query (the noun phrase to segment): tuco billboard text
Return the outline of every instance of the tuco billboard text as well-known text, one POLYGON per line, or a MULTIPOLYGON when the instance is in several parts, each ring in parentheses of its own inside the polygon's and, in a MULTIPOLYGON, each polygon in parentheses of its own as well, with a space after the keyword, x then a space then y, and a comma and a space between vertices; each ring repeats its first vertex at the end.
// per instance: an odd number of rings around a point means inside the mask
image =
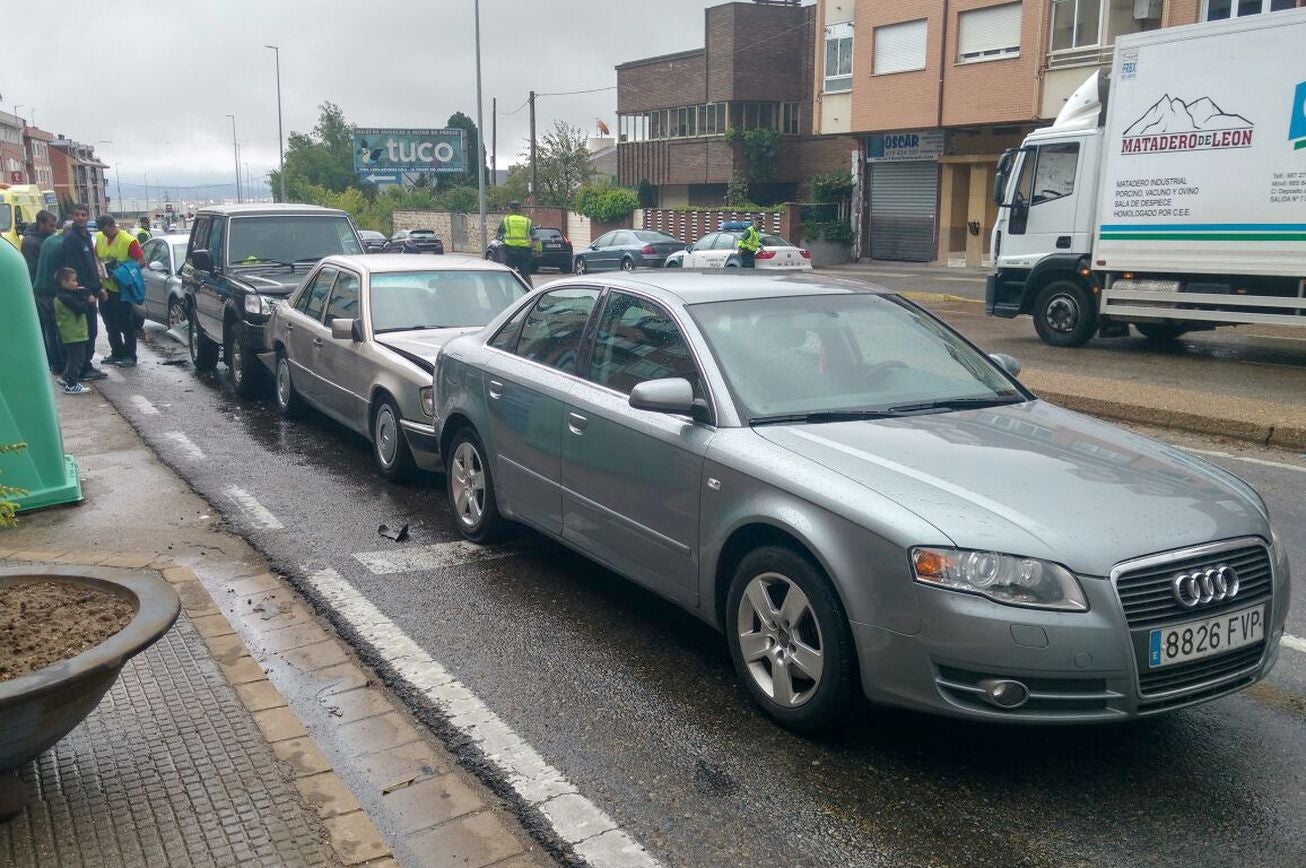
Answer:
POLYGON ((466 165, 464 130, 458 128, 444 129, 410 129, 354 128, 353 135, 354 169, 361 175, 402 172, 451 174, 464 172, 466 165))

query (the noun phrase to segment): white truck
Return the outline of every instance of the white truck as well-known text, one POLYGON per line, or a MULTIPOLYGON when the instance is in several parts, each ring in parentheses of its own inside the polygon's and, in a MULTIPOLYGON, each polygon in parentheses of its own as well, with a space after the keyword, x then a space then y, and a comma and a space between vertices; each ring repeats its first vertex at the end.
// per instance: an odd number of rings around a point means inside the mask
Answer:
POLYGON ((1117 40, 1108 93, 1097 72, 1076 91, 1051 126, 1032 132, 1000 161, 994 192, 999 211, 989 248, 994 270, 987 282, 986 311, 1001 318, 1031 313, 1039 336, 1053 346, 1080 346, 1092 338, 1127 336, 1130 322, 1149 339, 1170 340, 1185 332, 1247 322, 1306 326, 1306 9, 1138 33, 1117 40))

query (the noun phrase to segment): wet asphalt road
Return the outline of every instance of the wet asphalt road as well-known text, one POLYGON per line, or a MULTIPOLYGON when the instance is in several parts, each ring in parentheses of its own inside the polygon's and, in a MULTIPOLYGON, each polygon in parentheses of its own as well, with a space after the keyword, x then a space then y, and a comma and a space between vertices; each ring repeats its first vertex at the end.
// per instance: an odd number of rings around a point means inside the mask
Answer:
MULTIPOLYGON (((1270 680, 1242 694, 1166 717, 1129 725, 1048 729, 975 725, 886 709, 862 709, 862 719, 834 741, 801 740, 761 718, 737 683, 723 641, 694 618, 560 547, 522 531, 513 556, 442 570, 375 575, 353 555, 457 540, 438 475, 399 487, 379 480, 365 442, 315 413, 297 423, 281 421, 271 400, 241 402, 227 385, 225 366, 209 376, 163 360, 185 358, 185 350, 153 326, 139 366, 97 384, 157 452, 291 578, 324 567, 334 568, 457 677, 622 827, 669 866, 998 865, 1306 865, 1306 654, 1286 648, 1270 680), (229 496, 231 485, 251 493, 285 528, 257 530, 229 496), (411 538, 401 546, 377 535, 378 524, 409 524, 411 538), (204 457, 185 446, 174 434, 182 432, 204 457)), ((1306 472, 1217 458, 1262 490, 1301 574, 1306 576, 1306 472)), ((1169 436, 1175 442, 1306 467, 1306 459, 1207 440, 1169 436)), ((1289 619, 1289 633, 1306 636, 1301 604, 1289 619)))

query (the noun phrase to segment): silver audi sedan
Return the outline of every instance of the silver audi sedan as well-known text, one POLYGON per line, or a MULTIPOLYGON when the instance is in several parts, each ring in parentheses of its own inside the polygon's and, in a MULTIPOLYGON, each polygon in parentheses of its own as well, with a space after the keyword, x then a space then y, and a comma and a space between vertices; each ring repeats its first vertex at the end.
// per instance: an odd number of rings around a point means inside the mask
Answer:
POLYGON ((470 541, 490 542, 512 521, 531 526, 687 609, 724 632, 737 672, 762 710, 784 726, 812 732, 846 719, 858 689, 873 701, 974 719, 1051 723, 1109 721, 1161 713, 1228 694, 1261 679, 1274 664, 1289 602, 1289 566, 1260 496, 1237 477, 1189 453, 1041 401, 1018 382, 1015 359, 985 354, 927 312, 892 293, 811 275, 674 273, 553 282, 503 313, 482 332, 450 341, 435 361, 436 419, 457 526, 470 541))
POLYGON ((339 255, 324 257, 285 303, 275 306, 267 328, 271 350, 260 357, 275 374, 275 398, 281 414, 293 418, 310 406, 370 439, 376 468, 387 478, 397 480, 410 476, 415 469, 439 469, 441 465, 433 421, 432 372, 440 347, 453 337, 477 331, 530 290, 508 267, 471 257, 453 255, 416 263, 412 257, 395 254, 339 255))

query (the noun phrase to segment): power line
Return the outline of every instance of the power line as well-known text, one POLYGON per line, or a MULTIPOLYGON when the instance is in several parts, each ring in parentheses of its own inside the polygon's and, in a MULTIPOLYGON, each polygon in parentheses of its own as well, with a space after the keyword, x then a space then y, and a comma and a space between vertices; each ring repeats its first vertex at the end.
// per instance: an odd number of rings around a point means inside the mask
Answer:
POLYGON ((594 93, 612 90, 617 90, 617 85, 612 86, 573 91, 561 92, 537 92, 535 97, 546 96, 559 96, 574 95, 594 93))

